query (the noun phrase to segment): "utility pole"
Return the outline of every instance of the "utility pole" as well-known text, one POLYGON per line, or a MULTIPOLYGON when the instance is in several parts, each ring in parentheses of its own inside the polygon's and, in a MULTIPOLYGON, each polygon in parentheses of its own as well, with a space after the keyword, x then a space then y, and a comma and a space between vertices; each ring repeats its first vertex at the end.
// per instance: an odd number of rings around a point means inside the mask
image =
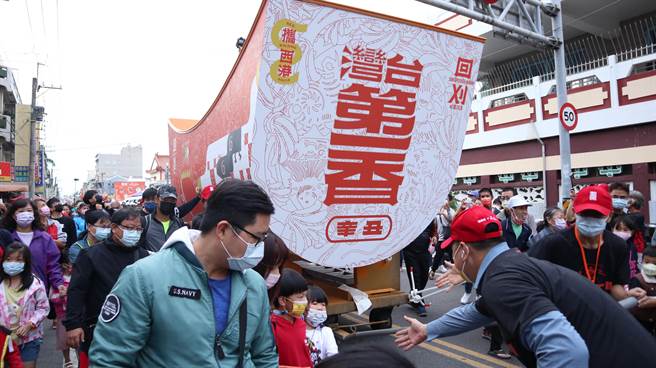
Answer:
MULTIPOLYGON (((496 33, 507 39, 518 43, 530 45, 540 49, 552 49, 554 53, 556 86, 558 106, 558 112, 567 99, 566 71, 561 0, 416 0, 493 26, 496 33), (550 16, 552 29, 550 35, 542 27, 542 15, 550 16)), ((571 156, 569 132, 559 123, 559 137, 561 168, 561 188, 563 200, 570 199, 571 179, 571 156)), ((542 183, 546 183, 545 177, 542 183)))

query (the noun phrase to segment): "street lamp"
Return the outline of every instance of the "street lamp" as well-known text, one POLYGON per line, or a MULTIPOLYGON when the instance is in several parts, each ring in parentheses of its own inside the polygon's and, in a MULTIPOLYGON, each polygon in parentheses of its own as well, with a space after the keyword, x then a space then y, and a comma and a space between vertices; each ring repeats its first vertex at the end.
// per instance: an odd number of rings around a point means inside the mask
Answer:
POLYGON ((73 179, 74 181, 74 196, 77 196, 77 183, 79 180, 79 178, 75 178, 73 179))

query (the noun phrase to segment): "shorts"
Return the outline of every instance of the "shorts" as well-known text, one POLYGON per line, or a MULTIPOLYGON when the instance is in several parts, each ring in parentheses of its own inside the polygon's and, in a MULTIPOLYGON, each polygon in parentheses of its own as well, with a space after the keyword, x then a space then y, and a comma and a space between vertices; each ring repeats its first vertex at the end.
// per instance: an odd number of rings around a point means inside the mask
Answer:
POLYGON ((39 338, 32 341, 19 345, 21 360, 24 362, 32 362, 37 360, 43 339, 39 338))

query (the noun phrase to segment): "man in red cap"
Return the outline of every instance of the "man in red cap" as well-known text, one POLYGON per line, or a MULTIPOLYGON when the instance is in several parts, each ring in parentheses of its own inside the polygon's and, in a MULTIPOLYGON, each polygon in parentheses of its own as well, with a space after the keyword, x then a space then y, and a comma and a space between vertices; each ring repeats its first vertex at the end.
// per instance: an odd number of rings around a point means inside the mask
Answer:
POLYGON ((473 282, 479 296, 475 303, 460 306, 426 325, 415 319, 405 317, 410 326, 396 333, 396 345, 406 350, 427 340, 460 334, 494 322, 498 323, 511 350, 525 366, 554 367, 614 367, 641 366, 651 361, 656 342, 630 314, 591 283, 570 270, 511 250, 503 240, 500 222, 492 212, 480 206, 476 206, 461 213, 452 223, 452 235, 449 241, 454 248, 454 265, 449 272, 452 277, 460 273, 462 279, 473 282), (641 341, 637 345, 630 341, 641 341))
POLYGON ((610 294, 617 300, 621 300, 631 296, 635 297, 639 300, 646 297, 646 292, 640 288, 635 288, 627 291, 625 287, 629 282, 629 258, 628 248, 624 240, 605 229, 608 218, 612 211, 612 203, 610 194, 604 186, 592 185, 582 189, 576 196, 573 204, 576 217, 575 227, 550 235, 531 248, 528 254, 533 257, 549 261, 555 264, 568 268, 578 273, 610 294))

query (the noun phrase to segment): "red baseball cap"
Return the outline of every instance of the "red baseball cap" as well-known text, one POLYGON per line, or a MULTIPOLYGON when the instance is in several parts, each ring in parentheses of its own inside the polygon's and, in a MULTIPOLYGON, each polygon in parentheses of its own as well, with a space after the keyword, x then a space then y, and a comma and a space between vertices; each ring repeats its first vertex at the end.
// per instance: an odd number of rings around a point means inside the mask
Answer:
POLYGON ((475 206, 462 212, 455 217, 451 225, 451 236, 441 244, 441 249, 445 249, 446 247, 450 246, 453 241, 476 242, 501 237, 502 235, 502 228, 500 220, 495 216, 493 212, 482 206, 475 206))
POLYGON ((215 186, 210 184, 210 185, 205 186, 202 190, 200 196, 202 200, 207 201, 211 195, 214 190, 215 190, 215 186))
POLYGON ((610 194, 608 191, 607 186, 597 185, 591 185, 584 188, 576 194, 573 205, 574 205, 574 210, 576 214, 588 210, 592 210, 600 213, 604 216, 608 216, 612 210, 612 202, 610 194))

